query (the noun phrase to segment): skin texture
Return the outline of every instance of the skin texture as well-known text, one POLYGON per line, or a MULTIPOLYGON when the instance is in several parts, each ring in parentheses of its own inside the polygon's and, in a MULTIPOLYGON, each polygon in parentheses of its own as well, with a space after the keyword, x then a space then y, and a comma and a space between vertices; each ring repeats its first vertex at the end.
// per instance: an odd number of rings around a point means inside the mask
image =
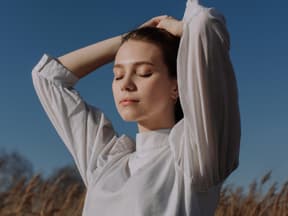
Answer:
POLYGON ((171 128, 175 124, 174 113, 174 105, 178 96, 177 82, 178 81, 169 77, 167 67, 163 61, 162 53, 159 47, 151 43, 133 40, 127 40, 119 49, 116 55, 113 69, 114 77, 112 84, 112 90, 116 107, 123 120, 128 121, 134 121, 138 123, 138 128, 139 132, 142 132, 164 128, 171 128), (125 98, 136 100, 136 102, 128 103, 121 103, 119 102, 125 98))

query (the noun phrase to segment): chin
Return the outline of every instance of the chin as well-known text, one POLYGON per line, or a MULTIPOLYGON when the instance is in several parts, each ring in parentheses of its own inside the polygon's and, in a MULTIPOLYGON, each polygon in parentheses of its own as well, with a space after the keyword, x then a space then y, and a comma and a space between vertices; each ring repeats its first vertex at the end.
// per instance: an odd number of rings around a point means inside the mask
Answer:
POLYGON ((124 114, 120 114, 121 117, 124 121, 129 122, 136 122, 138 118, 136 116, 126 113, 124 114))
POLYGON ((136 122, 136 120, 128 119, 123 119, 122 117, 123 121, 128 122, 136 122))
POLYGON ((128 117, 122 117, 123 121, 128 122, 134 122, 138 121, 134 118, 128 118, 130 117, 126 118, 128 117))
POLYGON ((133 109, 129 109, 128 107, 124 109, 118 109, 118 112, 122 119, 127 122, 136 122, 139 118, 141 115, 141 113, 136 109, 137 110, 133 109))

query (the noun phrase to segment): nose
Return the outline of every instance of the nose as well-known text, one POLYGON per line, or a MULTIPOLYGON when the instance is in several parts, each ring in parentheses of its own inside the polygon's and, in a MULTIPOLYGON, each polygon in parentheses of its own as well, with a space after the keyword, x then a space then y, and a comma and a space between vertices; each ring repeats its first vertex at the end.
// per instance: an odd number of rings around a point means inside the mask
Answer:
POLYGON ((136 86, 134 82, 130 76, 128 76, 124 78, 123 79, 121 83, 121 91, 126 91, 124 90, 128 91, 132 91, 136 89, 136 86))

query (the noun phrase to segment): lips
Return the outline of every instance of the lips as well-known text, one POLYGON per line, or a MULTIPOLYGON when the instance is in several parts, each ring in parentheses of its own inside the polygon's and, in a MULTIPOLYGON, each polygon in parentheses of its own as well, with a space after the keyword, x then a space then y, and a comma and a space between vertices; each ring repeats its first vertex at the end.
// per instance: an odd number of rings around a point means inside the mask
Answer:
POLYGON ((139 100, 131 98, 125 98, 121 100, 120 100, 119 104, 126 104, 135 103, 139 102, 139 100))

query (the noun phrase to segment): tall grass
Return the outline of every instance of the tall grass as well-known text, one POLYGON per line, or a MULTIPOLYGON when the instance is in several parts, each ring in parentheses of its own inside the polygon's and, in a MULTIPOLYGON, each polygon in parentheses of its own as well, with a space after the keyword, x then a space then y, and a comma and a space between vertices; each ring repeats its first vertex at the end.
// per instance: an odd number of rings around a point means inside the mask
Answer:
MULTIPOLYGON (((65 175, 59 175, 55 181, 51 182, 52 181, 43 180, 40 175, 36 175, 28 181, 24 179, 19 180, 7 191, 0 193, 0 215, 3 216, 51 216, 67 216, 80 216, 82 211, 86 191, 81 183, 73 183, 63 188, 63 182, 65 178, 65 175)), ((264 194, 262 191, 264 186, 271 176, 271 173, 267 173, 259 182, 253 182, 245 193, 243 187, 225 186, 222 190, 219 204, 216 212, 216 216, 257 216, 284 216, 288 215, 288 183, 283 184, 277 191, 276 184, 272 184, 264 194)))
POLYGON ((21 179, 8 190, 0 194, 0 215, 3 216, 52 216, 64 216, 68 216, 81 215, 82 210, 84 201, 85 192, 83 189, 83 185, 79 183, 74 183, 65 187, 61 186, 63 185, 61 181, 65 179, 64 175, 60 176, 53 182, 48 181, 44 181, 39 175, 36 175, 27 182, 23 179, 21 179))
POLYGON ((271 172, 265 174, 259 182, 256 181, 251 183, 249 189, 247 193, 243 193, 243 187, 237 187, 227 186, 222 189, 221 194, 220 201, 216 212, 216 216, 224 216, 228 215, 239 216, 288 216, 288 182, 284 183, 278 190, 275 183, 272 184, 264 194, 263 189, 265 185, 271 177, 271 172))

